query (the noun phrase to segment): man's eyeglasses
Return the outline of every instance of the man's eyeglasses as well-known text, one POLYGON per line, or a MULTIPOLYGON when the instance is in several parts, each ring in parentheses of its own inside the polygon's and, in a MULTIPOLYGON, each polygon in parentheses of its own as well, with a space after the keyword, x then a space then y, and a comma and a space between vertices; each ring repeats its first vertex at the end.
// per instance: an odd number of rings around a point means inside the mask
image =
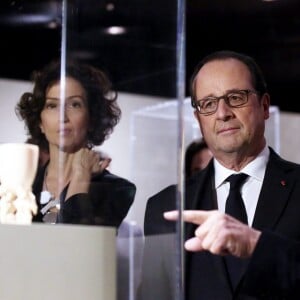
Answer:
POLYGON ((196 100, 192 101, 192 105, 200 114, 209 115, 214 113, 217 111, 219 100, 223 99, 228 106, 233 108, 240 107, 244 106, 248 101, 248 95, 252 93, 254 94, 258 94, 258 92, 257 91, 249 90, 237 90, 228 93, 219 97, 208 97, 198 100, 196 100))

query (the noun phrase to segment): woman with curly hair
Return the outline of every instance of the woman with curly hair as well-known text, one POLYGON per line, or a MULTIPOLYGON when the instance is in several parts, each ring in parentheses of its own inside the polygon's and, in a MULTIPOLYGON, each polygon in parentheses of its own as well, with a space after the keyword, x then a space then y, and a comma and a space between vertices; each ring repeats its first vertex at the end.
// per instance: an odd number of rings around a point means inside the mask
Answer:
POLYGON ((50 159, 47 164, 39 169, 33 185, 33 191, 36 197, 39 208, 38 214, 33 217, 33 221, 40 222, 119 226, 126 215, 134 199, 136 189, 135 185, 127 180, 112 174, 106 169, 111 159, 101 159, 99 152, 92 150, 94 146, 101 145, 109 136, 120 119, 121 111, 117 104, 117 93, 111 90, 111 84, 107 77, 102 71, 91 66, 73 61, 68 61, 62 66, 60 61, 53 61, 43 69, 33 73, 33 92, 24 93, 16 107, 16 112, 25 123, 29 135, 41 147, 49 150, 50 159))

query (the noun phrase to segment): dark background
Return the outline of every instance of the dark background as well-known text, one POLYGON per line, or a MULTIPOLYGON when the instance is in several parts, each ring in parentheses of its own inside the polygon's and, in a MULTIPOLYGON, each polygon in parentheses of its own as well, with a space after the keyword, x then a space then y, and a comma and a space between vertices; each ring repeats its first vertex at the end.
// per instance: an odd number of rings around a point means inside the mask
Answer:
MULTIPOLYGON (((67 14, 67 54, 80 60, 102 68, 108 73, 116 88, 120 91, 172 98, 176 97, 176 43, 177 5, 175 0, 80 0, 76 1, 68 1, 67 14), (106 32, 110 26, 123 26, 127 31, 121 35, 111 35, 106 32)), ((185 17, 186 23, 186 85, 195 65, 204 55, 216 50, 227 49, 244 52, 254 57, 261 66, 266 76, 271 96, 272 105, 277 105, 282 111, 300 112, 299 88, 300 68, 300 1, 291 0, 264 1, 260 0, 187 0, 185 17)), ((54 58, 60 56, 61 49, 62 1, 19 0, 0 0, 0 77, 16 79, 29 80, 32 70, 40 68, 54 58)), ((187 88, 186 95, 190 95, 187 88)))

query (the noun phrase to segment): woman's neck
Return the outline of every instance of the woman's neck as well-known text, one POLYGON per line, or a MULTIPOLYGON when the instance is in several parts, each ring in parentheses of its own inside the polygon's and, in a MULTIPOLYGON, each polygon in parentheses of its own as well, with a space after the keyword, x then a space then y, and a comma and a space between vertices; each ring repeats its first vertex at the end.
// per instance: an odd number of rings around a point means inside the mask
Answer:
POLYGON ((48 165, 46 166, 44 180, 44 186, 53 196, 57 198, 66 186, 69 184, 72 172, 72 154, 64 154, 59 156, 55 156, 50 154, 50 159, 48 165))

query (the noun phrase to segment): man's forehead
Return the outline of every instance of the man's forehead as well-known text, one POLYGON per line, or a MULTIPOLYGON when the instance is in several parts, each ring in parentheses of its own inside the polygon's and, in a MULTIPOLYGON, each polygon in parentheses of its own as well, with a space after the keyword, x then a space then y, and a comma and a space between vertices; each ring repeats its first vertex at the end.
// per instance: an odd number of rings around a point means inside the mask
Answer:
POLYGON ((242 61, 238 59, 234 58, 229 58, 217 58, 212 60, 208 62, 203 65, 195 76, 192 83, 191 90, 192 95, 195 100, 206 97, 211 96, 219 96, 228 92, 228 91, 240 89, 255 89, 255 85, 253 76, 248 66, 242 61))
POLYGON ((233 58, 228 58, 224 59, 218 59, 210 61, 204 64, 197 74, 197 78, 203 74, 215 72, 220 74, 221 75, 225 72, 227 73, 225 74, 232 72, 233 76, 237 71, 245 72, 249 74, 250 74, 250 72, 248 66, 243 62, 237 59, 233 58))
POLYGON ((251 74, 247 66, 242 62, 238 60, 234 59, 227 59, 225 60, 216 60, 206 63, 199 71, 195 79, 196 90, 201 89, 212 88, 217 87, 221 89, 224 88, 228 89, 241 88, 250 88, 252 85, 252 81, 251 74))

